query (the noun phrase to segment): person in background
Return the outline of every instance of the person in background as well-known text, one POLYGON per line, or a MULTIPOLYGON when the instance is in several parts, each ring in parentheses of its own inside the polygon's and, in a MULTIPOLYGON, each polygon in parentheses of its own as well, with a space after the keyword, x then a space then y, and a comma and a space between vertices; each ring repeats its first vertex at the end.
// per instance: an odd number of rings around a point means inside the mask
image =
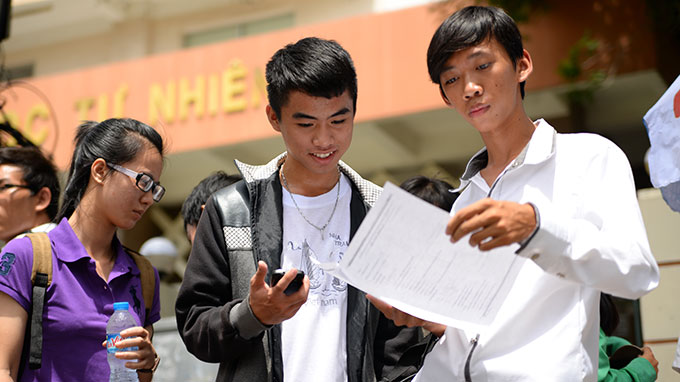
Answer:
POLYGON ((152 344, 153 324, 160 319, 159 275, 154 269, 155 283, 154 301, 147 313, 142 292, 140 271, 132 257, 116 237, 116 229, 131 229, 153 203, 161 200, 165 190, 159 183, 163 164, 163 142, 161 136, 149 126, 133 119, 110 119, 102 122, 86 122, 78 127, 75 139, 75 146, 61 208, 57 216, 58 226, 47 234, 51 243, 53 268, 52 281, 45 293, 42 334, 43 339, 42 366, 34 371, 28 367, 26 327, 33 304, 31 274, 33 259, 31 240, 27 237, 10 241, 2 251, 0 269, 0 382, 19 381, 69 382, 74 381, 109 381, 109 369, 106 349, 103 345, 106 339, 106 324, 113 311, 113 302, 127 302, 138 326, 122 331, 121 336, 125 338, 116 345, 120 348, 135 347, 139 350, 116 353, 116 357, 129 360, 125 366, 137 370, 141 382, 150 381, 159 360, 152 344))
POLYGON ((400 187, 410 193, 446 211, 450 211, 458 195, 457 193, 453 192, 453 186, 444 180, 418 175, 408 179, 401 183, 400 187))
POLYGON ((2 147, 0 151, 0 241, 5 243, 20 234, 32 232, 46 232, 55 227, 54 220, 58 211, 58 204, 60 193, 60 186, 55 166, 38 148, 30 147, 2 147))
POLYGON ((183 217, 185 230, 188 240, 193 244, 197 226, 205 205, 208 199, 213 193, 242 179, 240 175, 229 175, 222 171, 217 171, 200 181, 193 189, 182 204, 181 213, 183 217))
POLYGON ((619 316, 618 311, 611 295, 601 292, 600 303, 599 359, 598 376, 598 382, 652 382, 657 379, 658 369, 658 362, 651 349, 647 345, 642 348, 643 353, 638 357, 633 359, 625 366, 619 369, 612 368, 610 364, 610 358, 620 347, 632 344, 623 338, 612 335, 619 323, 619 316))
MULTIPOLYGON (((401 188, 427 202, 446 211, 450 211, 458 195, 457 193, 453 192, 453 186, 444 180, 424 176, 420 175, 416 175, 406 180, 400 184, 401 188)), ((405 382, 411 381, 421 366, 426 355, 430 352, 440 336, 443 334, 444 326, 429 323, 423 326, 425 337, 417 345, 410 347, 399 362, 409 365, 394 381, 405 382)), ((412 325, 407 322, 400 323, 400 324, 409 326, 420 326, 418 320, 414 316, 412 325)), ((371 296, 366 296, 371 302, 376 300, 371 296)))

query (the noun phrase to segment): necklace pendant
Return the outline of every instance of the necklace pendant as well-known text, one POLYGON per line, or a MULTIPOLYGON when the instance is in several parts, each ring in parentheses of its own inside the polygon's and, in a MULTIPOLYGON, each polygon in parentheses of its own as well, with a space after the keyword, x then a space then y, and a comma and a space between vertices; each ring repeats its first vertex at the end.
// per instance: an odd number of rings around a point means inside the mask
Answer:
POLYGON ((324 241, 325 241, 325 228, 324 228, 320 230, 321 240, 324 241))

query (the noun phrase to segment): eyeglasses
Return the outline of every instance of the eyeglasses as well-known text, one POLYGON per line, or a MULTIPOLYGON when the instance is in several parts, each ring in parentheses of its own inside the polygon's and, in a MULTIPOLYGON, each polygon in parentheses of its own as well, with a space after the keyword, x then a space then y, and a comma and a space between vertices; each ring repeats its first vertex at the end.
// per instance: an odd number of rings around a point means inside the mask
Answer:
POLYGON ((32 194, 34 191, 33 187, 26 185, 11 184, 7 183, 9 184, 4 184, 0 186, 0 192, 3 192, 11 188, 23 188, 31 190, 32 194))
POLYGON ((121 166, 114 164, 107 163, 107 166, 128 176, 136 181, 136 185, 141 191, 145 192, 152 191, 152 197, 155 202, 159 202, 165 194, 165 188, 158 183, 157 183, 152 179, 151 175, 144 173, 139 173, 121 166))

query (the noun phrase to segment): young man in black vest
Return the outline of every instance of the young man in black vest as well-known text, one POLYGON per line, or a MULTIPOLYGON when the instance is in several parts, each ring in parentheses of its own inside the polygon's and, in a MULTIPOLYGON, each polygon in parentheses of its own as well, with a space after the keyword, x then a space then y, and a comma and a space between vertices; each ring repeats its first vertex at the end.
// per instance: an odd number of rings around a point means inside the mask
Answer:
POLYGON ((363 179, 340 159, 351 144, 357 96, 356 72, 349 54, 337 42, 314 38, 305 38, 276 52, 266 67, 269 103, 265 111, 272 127, 282 135, 287 151, 262 167, 236 162, 244 180, 215 193, 206 205, 197 230, 194 244, 176 306, 178 327, 189 351, 206 362, 221 362, 217 381, 375 381, 402 374, 396 364, 403 351, 419 340, 420 330, 397 327, 368 302, 363 293, 324 271, 324 264, 339 262, 360 223, 381 192, 379 187, 363 179), (284 291, 299 269, 305 272, 302 287, 288 296, 284 291), (272 271, 278 268, 288 270, 275 287, 271 282, 272 271))

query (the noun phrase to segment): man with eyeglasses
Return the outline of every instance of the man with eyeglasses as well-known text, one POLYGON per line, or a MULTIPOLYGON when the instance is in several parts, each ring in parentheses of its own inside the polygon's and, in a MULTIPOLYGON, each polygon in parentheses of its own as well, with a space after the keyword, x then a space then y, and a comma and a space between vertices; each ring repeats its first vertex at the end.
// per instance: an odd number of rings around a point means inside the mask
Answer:
POLYGON ((55 165, 43 155, 39 149, 23 147, 2 147, 0 151, 0 239, 2 247, 7 242, 18 235, 30 232, 46 232, 55 226, 51 222, 55 217, 58 210, 58 203, 60 188, 55 165))

